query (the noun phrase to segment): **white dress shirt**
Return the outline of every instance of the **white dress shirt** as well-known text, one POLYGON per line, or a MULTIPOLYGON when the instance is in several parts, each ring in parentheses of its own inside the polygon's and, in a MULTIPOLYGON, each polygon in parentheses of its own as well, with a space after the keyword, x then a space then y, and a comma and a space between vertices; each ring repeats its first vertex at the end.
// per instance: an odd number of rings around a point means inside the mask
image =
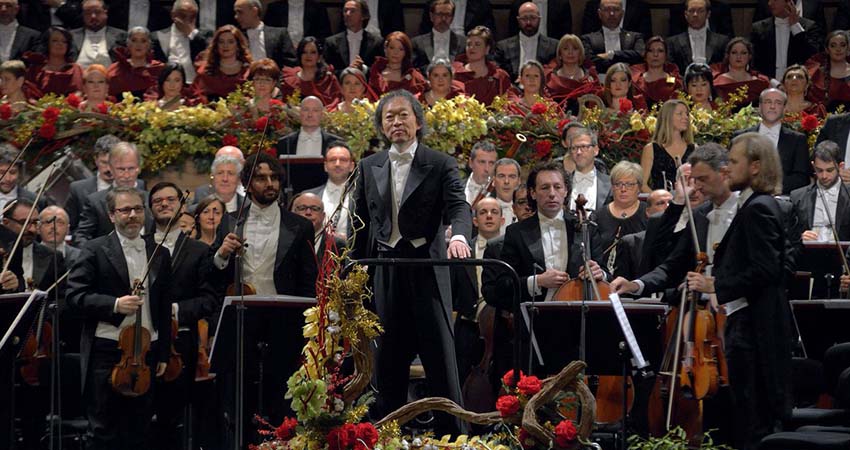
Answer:
POLYGON ((322 142, 321 129, 318 128, 312 132, 309 132, 301 128, 298 138, 296 148, 296 155, 301 156, 315 156, 322 157, 322 142))
POLYGON ((99 173, 98 172, 96 179, 97 187, 97 191, 100 191, 109 189, 112 187, 112 183, 110 182, 105 181, 101 178, 99 173))
POLYGON ((497 200, 500 206, 504 220, 504 221, 500 228, 500 234, 504 235, 507 227, 508 226, 518 221, 513 211, 513 202, 506 202, 502 200, 497 197, 497 200))
POLYGON ((199 8, 199 25, 201 29, 208 30, 217 30, 217 0, 199 0, 197 1, 199 8))
POLYGON ((274 282, 274 268, 280 232, 280 222, 281 218, 279 205, 274 204, 262 209, 258 204, 254 203, 249 210, 244 229, 244 234, 249 244, 243 257, 244 280, 255 287, 258 295, 276 295, 277 291, 274 282))
POLYGON ((602 29, 605 44, 605 48, 606 52, 613 52, 621 50, 621 44, 620 39, 621 27, 612 30, 607 28, 603 26, 602 29))
POLYGON ((18 187, 14 187, 9 193, 4 193, 0 192, 0 218, 2 218, 2 212, 6 205, 10 202, 17 199, 18 195, 18 187))
POLYGON ((487 188, 488 182, 486 181, 481 184, 477 183, 472 175, 470 175, 467 180, 465 187, 465 194, 467 202, 472 205, 476 197, 487 188))
MULTIPOLYGON (((34 245, 32 243, 22 248, 22 269, 24 282, 28 285, 28 280, 34 279, 33 274, 33 261, 34 257, 33 252, 34 245)), ((25 285, 24 287, 27 291, 31 290, 29 286, 25 285)))
POLYGON ((128 31, 134 27, 139 26, 148 28, 148 20, 150 13, 150 0, 134 0, 129 2, 130 9, 128 19, 128 31))
POLYGON ((174 252, 179 235, 181 231, 174 225, 171 230, 166 237, 165 230, 161 230, 157 229, 154 235, 154 239, 157 244, 162 244, 162 246, 168 250, 170 255, 174 257, 174 252))
POLYGON ((11 53, 12 45, 16 36, 18 25, 18 21, 14 20, 11 23, 6 25, 0 24, 0 62, 8 61, 11 57, 11 53))
POLYGON ((839 179, 833 186, 825 189, 818 182, 815 189, 823 191, 823 197, 820 192, 815 192, 815 205, 812 225, 814 231, 818 232, 818 241, 835 241, 830 228, 830 218, 833 222, 836 220, 837 206, 841 181, 839 179), (828 209, 828 214, 823 201, 825 197, 828 209))
MULTIPOLYGON (((566 271, 568 259, 568 250, 569 244, 567 238, 566 226, 562 210, 558 214, 555 218, 549 218, 538 211, 538 216, 540 224, 541 238, 541 242, 544 254, 545 269, 550 269, 562 271, 566 271)), ((530 296, 540 295, 542 290, 536 280, 536 276, 532 276, 527 279, 527 288, 530 296)), ((551 300, 557 289, 548 289, 545 301, 551 300)))
POLYGON ((50 24, 56 26, 64 26, 64 23, 61 18, 59 18, 56 14, 59 8, 57 7, 51 7, 49 8, 50 14, 50 24))
POLYGON ((231 200, 225 203, 225 208, 228 213, 236 212, 238 208, 238 195, 240 194, 236 193, 231 199, 231 200))
POLYGON ((265 45, 264 27, 264 23, 261 21, 257 27, 246 30, 252 57, 255 61, 267 57, 265 45))
POLYGON ((706 53, 707 39, 707 31, 708 27, 707 23, 702 29, 695 29, 688 27, 688 35, 690 43, 692 56, 692 60, 694 63, 707 64, 708 61, 706 53))
POLYGON ((347 235, 348 231, 348 220, 346 220, 349 215, 349 195, 342 199, 342 194, 345 189, 345 183, 338 185, 329 180, 326 184, 322 194, 322 199, 326 215, 325 224, 335 219, 332 216, 342 201, 342 207, 339 212, 336 221, 335 232, 347 235))
POLYGON ((758 133, 770 138, 773 143, 774 147, 778 149, 778 143, 780 135, 781 129, 781 123, 778 123, 771 127, 766 126, 763 122, 759 124, 758 133))
MULTIPOLYGON (((389 151, 389 157, 391 166, 392 208, 391 214, 392 224, 392 230, 388 244, 393 247, 400 241, 402 237, 398 222, 398 215, 404 190, 418 145, 418 141, 414 141, 407 150, 400 150, 393 144, 389 151)), ((424 244, 424 239, 420 238, 415 241, 421 241, 418 246, 412 240, 411 242, 416 248, 424 244)))
POLYGON ((76 62, 84 69, 93 64, 100 64, 108 68, 112 61, 109 55, 108 44, 106 38, 106 27, 102 27, 99 31, 93 32, 87 29, 84 30, 84 38, 81 47, 80 53, 76 62))
MULTIPOLYGON (((379 0, 367 0, 368 7, 370 12, 370 19, 366 27, 367 31, 374 33, 378 35, 382 35, 380 28, 379 19, 379 0)), ((388 0, 391 1, 396 1, 394 0, 388 0)))
POLYGON ((172 25, 168 34, 168 42, 161 42, 163 49, 167 56, 168 62, 172 62, 182 66, 186 74, 186 84, 191 84, 196 76, 196 72, 191 54, 190 40, 199 33, 199 29, 194 29, 188 36, 184 34, 174 25, 172 25))
POLYGON ((532 0, 532 2, 538 7, 540 18, 538 29, 538 33, 548 37, 547 27, 548 15, 548 0, 532 0))
POLYGON ((364 33, 363 29, 357 32, 353 32, 349 30, 346 30, 346 36, 348 45, 349 53, 349 64, 353 63, 354 61, 359 55, 364 33))
MULTIPOLYGON (((715 205, 713 209, 706 216, 709 222, 707 233, 705 251, 709 260, 709 264, 713 264, 714 259, 715 246, 721 242, 737 212, 738 208, 737 202, 738 196, 738 192, 732 192, 730 196, 724 203, 719 206, 715 205)), ((706 270, 707 275, 711 275, 711 265, 706 270)))
POLYGON ((589 173, 582 173, 577 170, 573 173, 572 187, 569 206, 571 210, 575 210, 575 202, 579 194, 583 194, 587 201, 584 209, 591 211, 595 211, 597 207, 596 203, 598 186, 595 166, 589 173))
POLYGON ((774 18, 775 25, 776 57, 776 66, 775 79, 781 80, 784 73, 788 65, 788 52, 791 36, 805 31, 799 22, 790 27, 787 19, 774 18))
POLYGON ((521 32, 519 33, 520 55, 520 63, 518 67, 522 67, 524 63, 530 60, 536 60, 538 43, 539 32, 532 36, 527 36, 521 32))
MULTIPOLYGON (((129 239, 115 229, 128 270, 128 286, 132 286, 134 280, 143 278, 147 261, 147 257, 144 240, 140 237, 129 239)), ((135 313, 125 316, 118 328, 109 323, 100 321, 96 327, 95 336, 101 338, 118 341, 121 329, 131 326, 135 323, 136 318, 135 313)), ((142 326, 150 332, 151 341, 155 341, 158 335, 152 324, 150 302, 147 295, 142 295, 144 302, 141 309, 142 315, 142 326)), ((149 277, 145 282, 145 292, 149 292, 149 277)), ((116 297, 114 311, 117 311, 117 299, 116 297)))
POLYGON ((304 24, 305 4, 304 0, 288 0, 288 12, 287 29, 291 39, 296 44, 300 42, 304 36, 304 24))
POLYGON ((450 29, 443 32, 439 32, 433 29, 432 30, 434 51, 432 61, 441 58, 450 60, 450 41, 452 30, 450 29))
POLYGON ((454 2, 455 6, 454 15, 452 22, 450 26, 451 31, 453 31, 459 34, 464 35, 466 34, 465 29, 465 17, 467 5, 467 0, 455 0, 454 2))

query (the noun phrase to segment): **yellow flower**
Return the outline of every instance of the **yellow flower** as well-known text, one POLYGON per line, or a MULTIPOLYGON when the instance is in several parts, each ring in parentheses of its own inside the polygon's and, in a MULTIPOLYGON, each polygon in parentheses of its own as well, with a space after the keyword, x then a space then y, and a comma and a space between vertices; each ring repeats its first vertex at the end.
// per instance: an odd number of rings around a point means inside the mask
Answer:
POLYGON ((639 131, 645 129, 645 126, 642 120, 640 113, 634 112, 630 118, 630 124, 633 131, 639 131))
POLYGON ((656 117, 652 116, 650 116, 645 119, 645 126, 648 131, 652 134, 655 132, 657 121, 656 117))

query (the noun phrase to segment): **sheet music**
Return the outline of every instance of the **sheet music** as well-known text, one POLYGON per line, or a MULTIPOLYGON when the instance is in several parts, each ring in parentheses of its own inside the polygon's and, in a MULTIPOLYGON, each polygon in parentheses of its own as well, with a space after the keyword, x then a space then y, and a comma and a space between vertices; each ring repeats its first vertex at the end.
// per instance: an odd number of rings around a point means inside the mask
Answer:
POLYGON ((609 297, 618 321, 619 322, 627 343, 632 354, 634 366, 639 369, 647 367, 649 363, 645 361, 630 324, 618 294, 612 292, 609 297))

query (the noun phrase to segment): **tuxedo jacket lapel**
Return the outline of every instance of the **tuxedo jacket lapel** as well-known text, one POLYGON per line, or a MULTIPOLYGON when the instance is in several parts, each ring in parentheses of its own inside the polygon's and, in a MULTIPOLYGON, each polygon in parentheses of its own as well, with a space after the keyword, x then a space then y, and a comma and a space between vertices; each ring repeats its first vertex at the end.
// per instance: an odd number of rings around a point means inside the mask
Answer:
POLYGON ((129 274, 126 260, 117 235, 117 232, 113 231, 104 246, 104 252, 118 276, 117 280, 119 284, 126 283, 128 284, 128 291, 132 280, 129 280, 129 274))
POLYGON ((433 166, 429 161, 425 161, 425 157, 422 152, 417 152, 415 155, 411 165, 410 171, 405 185, 400 204, 400 208, 404 205, 406 201, 410 196, 427 177, 433 166))

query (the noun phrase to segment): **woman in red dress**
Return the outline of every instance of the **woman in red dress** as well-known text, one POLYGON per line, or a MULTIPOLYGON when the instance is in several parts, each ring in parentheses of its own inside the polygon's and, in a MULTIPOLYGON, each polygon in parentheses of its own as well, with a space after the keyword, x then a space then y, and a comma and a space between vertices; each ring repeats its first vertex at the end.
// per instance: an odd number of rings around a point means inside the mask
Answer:
POLYGON ((416 95, 426 90, 426 81, 424 77, 412 64, 412 42, 404 32, 392 32, 386 36, 384 44, 384 52, 386 57, 380 56, 376 57, 372 66, 369 71, 369 84, 378 95, 398 89, 405 89, 416 95))
POLYGON ((341 88, 333 73, 333 67, 327 65, 322 56, 323 46, 317 38, 309 36, 300 41, 296 50, 296 59, 300 65, 295 67, 284 67, 282 71, 281 94, 284 100, 290 97, 296 90, 300 90, 300 97, 314 96, 320 99, 326 108, 333 108, 337 100, 341 95, 341 88))
POLYGON ((454 78, 464 84, 466 95, 473 97, 486 105, 490 105, 494 98, 505 93, 511 84, 509 75, 494 62, 487 59, 494 45, 494 41, 490 30, 485 26, 477 26, 467 33, 466 52, 457 56, 454 65, 454 78))
POLYGON ((717 71, 722 72, 714 77, 714 86, 719 98, 726 100, 741 87, 747 87, 746 98, 736 106, 736 110, 749 104, 757 104, 761 92, 770 86, 768 77, 757 72, 749 69, 753 53, 753 47, 750 41, 744 38, 737 37, 730 40, 726 47, 726 55, 724 61, 717 71))
POLYGON ((806 62, 812 83, 808 98, 813 101, 823 103, 829 111, 834 111, 840 105, 844 105, 846 110, 850 105, 850 62, 848 62, 848 42, 850 38, 847 31, 839 30, 834 30, 826 37, 825 52, 815 55, 806 62))
POLYGON ((83 71, 83 93, 84 99, 79 106, 79 110, 85 112, 96 112, 105 113, 108 108, 115 99, 108 96, 107 68, 99 64, 91 64, 83 71))
POLYGON ((713 77, 712 69, 707 65, 702 63, 692 63, 686 68, 684 82, 686 93, 691 99, 693 108, 700 108, 708 110, 712 110, 716 107, 713 101, 714 94, 713 77))
POLYGON ((786 117, 793 117, 803 113, 814 115, 824 119, 827 113, 826 109, 822 103, 811 101, 807 99, 807 94, 811 86, 811 81, 809 73, 804 66, 796 64, 787 68, 783 75, 782 84, 782 88, 788 97, 785 106, 785 113, 786 117))
POLYGON ((453 68, 452 64, 446 59, 439 58, 430 63, 426 70, 428 77, 428 89, 416 96, 424 106, 434 106, 439 100, 446 99, 450 99, 464 94, 464 84, 454 79, 453 68))
MULTIPOLYGON (((340 74, 341 96, 335 108, 335 109, 346 112, 352 112, 351 104, 356 100, 366 100, 373 102, 378 101, 378 96, 369 85, 362 70, 352 67, 346 67, 340 74)), ((333 107, 328 110, 333 110, 333 107)))
POLYGON ((199 97, 197 93, 192 91, 192 86, 185 84, 186 77, 184 68, 181 64, 174 62, 166 63, 159 76, 156 87, 148 90, 145 95, 146 101, 156 101, 158 107, 167 110, 172 111, 177 109, 182 106, 192 106, 202 103, 203 99, 199 97))
POLYGON ((510 107, 517 113, 524 115, 528 113, 535 104, 542 103, 547 106, 547 110, 551 107, 557 108, 557 105, 548 97, 544 83, 545 77, 545 71, 543 66, 537 60, 529 60, 520 67, 519 87, 511 87, 508 91, 508 98, 511 102, 510 107))
POLYGON ((635 92, 631 82, 631 71, 628 65, 624 63, 614 63, 606 72, 601 98, 610 111, 619 112, 630 112, 636 110, 644 110, 648 108, 642 95, 635 92), (630 101, 632 106, 626 110, 621 104, 625 100, 630 101))
POLYGON ((556 55, 557 67, 547 75, 546 87, 551 97, 555 102, 559 103, 564 111, 569 111, 573 114, 578 114, 578 106, 577 99, 583 95, 592 94, 597 95, 603 90, 593 65, 585 65, 585 57, 584 48, 579 37, 572 34, 566 34, 560 39, 556 55))
POLYGON ((136 99, 141 99, 146 91, 152 87, 156 86, 159 76, 164 66, 163 62, 156 60, 152 57, 150 32, 144 26, 130 29, 127 36, 127 48, 121 47, 115 49, 115 61, 108 67, 107 74, 109 86, 109 94, 118 99, 122 98, 124 92, 131 92, 136 99))
POLYGON ((212 102, 224 97, 234 91, 247 80, 248 69, 252 60, 247 40, 242 32, 233 25, 224 25, 216 31, 209 46, 205 51, 205 57, 198 70, 193 84, 196 91, 212 102))
POLYGON ((0 64, 0 92, 2 96, 0 103, 7 104, 11 107, 13 114, 17 114, 26 109, 27 105, 31 103, 41 95, 35 87, 25 79, 26 71, 25 64, 19 60, 9 60, 0 64))
POLYGON ((667 62, 667 48, 664 39, 658 35, 647 40, 643 63, 631 66, 633 85, 638 92, 642 93, 649 107, 673 98, 677 98, 678 92, 682 90, 682 84, 677 65, 667 62))
POLYGON ((69 31, 62 27, 52 26, 41 37, 46 43, 47 55, 33 52, 27 52, 23 55, 23 59, 27 66, 27 80, 31 82, 44 94, 52 93, 65 96, 82 90, 83 84, 82 68, 76 63, 72 45, 72 36, 69 31))
POLYGON ((281 74, 279 66, 271 58, 264 58, 252 63, 249 69, 248 79, 252 82, 254 89, 254 96, 252 100, 254 110, 262 115, 268 113, 271 109, 272 103, 276 102, 282 107, 280 100, 274 99, 275 89, 277 87, 281 74))

